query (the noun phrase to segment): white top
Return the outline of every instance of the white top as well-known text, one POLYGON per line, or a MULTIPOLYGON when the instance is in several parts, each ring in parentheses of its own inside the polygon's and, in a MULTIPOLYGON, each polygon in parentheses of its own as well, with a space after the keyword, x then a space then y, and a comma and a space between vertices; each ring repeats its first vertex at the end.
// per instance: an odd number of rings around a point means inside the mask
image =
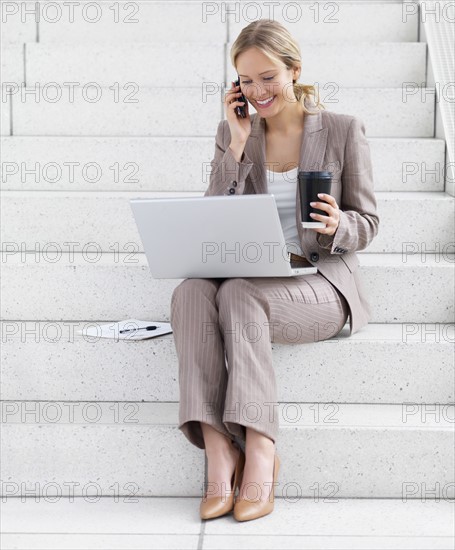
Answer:
POLYGON ((297 254, 301 253, 301 248, 296 223, 296 199, 297 185, 298 167, 286 172, 274 172, 266 169, 268 192, 274 195, 284 236, 288 251, 297 254))

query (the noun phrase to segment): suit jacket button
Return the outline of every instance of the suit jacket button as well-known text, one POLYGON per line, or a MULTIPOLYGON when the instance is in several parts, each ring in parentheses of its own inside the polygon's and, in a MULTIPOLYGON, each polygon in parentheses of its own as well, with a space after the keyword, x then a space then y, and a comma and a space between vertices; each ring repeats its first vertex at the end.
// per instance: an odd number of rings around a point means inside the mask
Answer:
POLYGON ((233 181, 232 183, 233 187, 236 187, 237 185, 237 181, 233 181))
POLYGON ((317 262, 319 259, 319 254, 317 252, 313 252, 310 257, 311 259, 311 261, 317 262))
POLYGON ((229 194, 235 194, 235 192, 236 192, 234 188, 229 188, 229 194))

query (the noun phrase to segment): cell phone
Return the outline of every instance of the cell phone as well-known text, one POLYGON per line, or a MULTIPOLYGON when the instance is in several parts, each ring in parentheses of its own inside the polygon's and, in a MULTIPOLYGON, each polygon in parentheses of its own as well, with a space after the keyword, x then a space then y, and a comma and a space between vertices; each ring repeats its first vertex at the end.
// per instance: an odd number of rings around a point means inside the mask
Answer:
MULTIPOLYGON (((243 94, 242 92, 242 95, 236 100, 245 102, 245 104, 243 105, 237 106, 235 109, 236 114, 240 117, 242 118, 246 118, 247 117, 246 108, 247 100, 243 94)), ((240 86, 240 79, 238 78, 235 82, 235 86, 240 86)))

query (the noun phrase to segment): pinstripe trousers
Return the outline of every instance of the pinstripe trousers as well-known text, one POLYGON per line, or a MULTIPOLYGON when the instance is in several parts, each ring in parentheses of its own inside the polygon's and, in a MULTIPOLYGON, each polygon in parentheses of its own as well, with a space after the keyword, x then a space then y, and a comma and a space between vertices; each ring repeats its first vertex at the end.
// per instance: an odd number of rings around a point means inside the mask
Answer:
POLYGON ((179 428, 189 441, 201 449, 205 448, 200 422, 205 422, 232 440, 236 438, 246 441, 246 428, 251 428, 276 441, 279 427, 276 379, 272 363, 272 343, 301 344, 325 340, 337 335, 346 323, 350 309, 344 297, 321 273, 292 277, 212 278, 188 278, 181 282, 172 293, 170 319, 179 365, 179 428))

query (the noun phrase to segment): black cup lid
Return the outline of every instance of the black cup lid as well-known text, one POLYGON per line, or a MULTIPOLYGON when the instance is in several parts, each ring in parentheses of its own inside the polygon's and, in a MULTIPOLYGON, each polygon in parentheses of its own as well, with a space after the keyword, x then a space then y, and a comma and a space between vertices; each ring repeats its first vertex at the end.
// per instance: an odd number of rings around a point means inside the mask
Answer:
POLYGON ((308 177, 312 177, 320 179, 321 178, 331 178, 333 175, 333 173, 328 171, 301 171, 298 173, 303 175, 301 176, 308 177))

